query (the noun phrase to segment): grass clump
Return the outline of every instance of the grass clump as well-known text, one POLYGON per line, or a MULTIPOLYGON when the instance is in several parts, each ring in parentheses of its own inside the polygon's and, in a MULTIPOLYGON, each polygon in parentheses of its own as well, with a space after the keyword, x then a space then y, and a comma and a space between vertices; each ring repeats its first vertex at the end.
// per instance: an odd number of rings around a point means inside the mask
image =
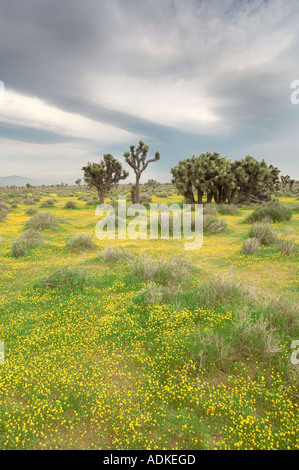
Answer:
POLYGON ((76 209, 77 207, 74 201, 70 200, 66 202, 64 206, 65 209, 76 209))
POLYGON ((193 310, 199 307, 202 308, 213 308, 220 305, 232 306, 237 304, 239 307, 245 303, 249 304, 256 299, 256 292, 253 288, 235 280, 230 274, 217 276, 204 280, 194 289, 186 293, 183 293, 178 296, 177 302, 181 308, 185 308, 193 310))
POLYGON ((34 230, 30 229, 27 231, 16 240, 13 243, 11 251, 11 256, 18 258, 28 255, 28 250, 38 247, 43 246, 44 241, 39 232, 34 230))
POLYGON ((244 241, 241 249, 241 253, 243 254, 247 254, 256 253, 261 243, 259 239, 255 237, 250 237, 244 241))
POLYGON ((96 205, 94 204, 96 204, 96 200, 92 199, 87 199, 86 202, 86 206, 96 205))
POLYGON ((40 212, 35 215, 25 223, 26 227, 29 228, 36 230, 42 230, 55 227, 59 224, 59 220, 56 218, 51 214, 47 212, 40 212))
POLYGON ((191 263, 185 257, 178 257, 170 259, 155 260, 143 254, 128 261, 132 274, 143 282, 150 281, 166 286, 174 284, 180 286, 186 282, 191 275, 192 267, 191 263))
POLYGON ((153 282, 149 282, 140 292, 138 297, 142 302, 142 303, 154 305, 162 302, 164 297, 164 291, 162 286, 153 282))
POLYGON ((203 211, 204 215, 214 215, 214 216, 218 214, 218 207, 216 205, 210 204, 206 204, 205 206, 204 204, 203 211))
POLYGON ((278 237, 271 224, 269 223, 258 222, 253 224, 251 229, 249 233, 249 237, 258 239, 261 245, 269 246, 274 244, 277 243, 278 237))
POLYGON ((0 221, 4 221, 7 217, 9 212, 9 210, 8 206, 5 206, 7 205, 3 203, 1 204, 0 205, 0 221))
POLYGON ((25 240, 18 239, 13 242, 11 252, 11 256, 17 258, 22 257, 27 255, 28 250, 28 246, 25 240))
POLYGON ((198 332, 193 334, 193 342, 191 348, 191 358, 199 368, 207 368, 215 365, 222 370, 229 371, 235 361, 243 361, 248 359, 262 363, 267 363, 269 359, 281 351, 281 339, 275 328, 273 328, 268 320, 262 316, 256 319, 241 311, 237 320, 228 327, 224 328, 221 332, 213 330, 212 328, 206 329, 199 328, 198 332))
POLYGON ((70 250, 75 251, 90 251, 95 249, 96 245, 93 240, 92 235, 87 233, 78 233, 68 241, 66 245, 70 250))
POLYGON ((140 203, 144 205, 149 205, 151 203, 152 199, 151 195, 145 193, 141 193, 143 194, 140 194, 140 203))
POLYGON ((228 204, 222 204, 217 206, 218 213, 222 215, 236 215, 239 211, 238 207, 234 205, 228 204))
POLYGON ((262 204, 254 210, 254 212, 247 217, 246 222, 252 223, 267 220, 274 222, 283 222, 291 219, 292 215, 292 209, 280 203, 280 200, 274 199, 269 201, 262 204))
POLYGON ((81 291, 95 283, 94 279, 89 272, 81 267, 66 266, 62 268, 55 271, 45 278, 35 284, 35 288, 43 290, 54 290, 58 292, 66 294, 75 291, 81 291))
POLYGON ((53 207, 55 202, 55 200, 53 199, 45 199, 40 205, 40 207, 45 208, 49 207, 53 207))
POLYGON ((36 211, 38 210, 34 208, 30 208, 26 210, 25 214, 31 216, 35 215, 38 211, 36 211))
POLYGON ((211 214, 205 214, 204 212, 203 219, 203 229, 204 233, 218 233, 225 230, 227 226, 227 224, 225 220, 224 219, 220 219, 216 216, 211 214))
POLYGON ((279 251, 283 254, 287 256, 292 255, 296 248, 296 242, 295 238, 288 238, 288 233, 285 233, 279 237, 277 242, 279 249, 279 251))
POLYGON ((114 246, 111 244, 104 250, 103 255, 103 257, 104 261, 110 263, 121 261, 121 262, 131 260, 133 255, 127 250, 114 246))
POLYGON ((35 204, 35 200, 32 198, 27 198, 23 200, 23 204, 26 205, 33 205, 35 204))

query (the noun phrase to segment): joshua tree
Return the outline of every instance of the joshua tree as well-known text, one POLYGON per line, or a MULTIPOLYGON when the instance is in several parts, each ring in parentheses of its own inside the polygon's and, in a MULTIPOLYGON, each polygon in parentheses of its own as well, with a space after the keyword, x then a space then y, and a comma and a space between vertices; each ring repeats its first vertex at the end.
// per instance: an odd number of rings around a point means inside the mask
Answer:
POLYGON ((155 180, 153 179, 149 179, 146 184, 146 185, 149 189, 154 190, 158 185, 159 187, 159 183, 155 180))
POLYGON ((146 160, 149 149, 149 146, 145 145, 141 140, 136 150, 134 145, 130 146, 130 152, 125 152, 123 155, 125 158, 127 164, 134 170, 136 177, 135 201, 139 205, 140 201, 139 187, 141 175, 147 167, 149 163, 158 161, 160 158, 159 152, 156 152, 154 158, 146 160))
POLYGON ((79 177, 75 182, 76 186, 77 184, 80 189, 81 187, 81 180, 79 177))
POLYGON ((171 169, 172 177, 172 182, 175 184, 179 194, 183 195, 187 204, 194 204, 195 201, 192 184, 193 169, 193 165, 191 159, 185 159, 180 161, 177 166, 171 169))
POLYGON ((282 183, 282 187, 284 188, 286 187, 290 180, 290 176, 288 175, 281 175, 280 178, 282 183))
POLYGON ((271 165, 268 167, 263 159, 260 163, 252 157, 248 156, 239 161, 232 162, 226 157, 221 157, 217 152, 211 153, 208 152, 197 157, 194 156, 190 159, 185 159, 179 162, 177 166, 171 169, 172 176, 179 193, 185 197, 186 203, 194 203, 195 199, 193 191, 197 190, 197 202, 202 204, 202 199, 205 193, 207 197, 207 203, 211 203, 214 198, 216 204, 226 203, 237 203, 246 200, 247 203, 254 202, 267 198, 277 187, 279 179, 279 170, 271 165))
POLYGON ((104 203, 104 199, 114 185, 118 183, 121 180, 125 179, 130 174, 123 169, 121 163, 117 160, 110 154, 104 154, 101 163, 92 163, 88 162, 87 166, 83 167, 82 169, 84 172, 84 179, 89 187, 95 187, 98 193, 100 205, 104 203))
POLYGON ((293 189, 293 185, 295 184, 295 180, 294 179, 290 179, 289 184, 289 190, 292 191, 293 189))

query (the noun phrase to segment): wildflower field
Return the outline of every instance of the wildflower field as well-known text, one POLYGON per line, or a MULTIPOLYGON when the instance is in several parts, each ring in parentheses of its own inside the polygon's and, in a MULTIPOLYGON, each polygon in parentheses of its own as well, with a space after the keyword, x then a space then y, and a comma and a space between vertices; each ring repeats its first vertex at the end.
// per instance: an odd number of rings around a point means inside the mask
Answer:
MULTIPOLYGON (((226 228, 216 233, 205 233, 202 249, 195 251, 184 251, 184 239, 178 240, 98 240, 95 235, 97 201, 94 193, 84 188, 59 188, 0 189, 0 200, 9 207, 9 214, 0 223, 0 339, 5 345, 5 361, 0 366, 0 449, 299 449, 298 410, 298 365, 291 361, 293 341, 299 340, 298 315, 298 255, 299 215, 296 197, 280 197, 280 203, 293 210, 290 220, 271 224, 279 240, 293 240, 294 248, 287 252, 281 243, 261 244, 254 253, 242 253, 242 246, 252 226, 244 220, 254 211, 254 207, 242 206, 233 214, 217 214, 218 220, 226 220, 226 228), (35 227, 33 219, 37 214, 47 212, 49 225, 35 227)), ((182 202, 182 196, 172 193, 152 196, 152 201, 158 203, 182 202)))

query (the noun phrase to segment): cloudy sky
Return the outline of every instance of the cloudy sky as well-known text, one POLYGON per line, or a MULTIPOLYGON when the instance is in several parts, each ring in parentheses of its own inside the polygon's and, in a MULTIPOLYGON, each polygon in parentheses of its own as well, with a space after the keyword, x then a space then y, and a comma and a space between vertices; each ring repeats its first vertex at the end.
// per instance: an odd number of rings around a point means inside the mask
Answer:
POLYGON ((299 79, 299 0, 13 0, 0 0, 0 79, 5 85, 5 102, 0 105, 0 176, 17 175, 61 181, 68 181, 82 176, 81 167, 88 161, 98 161, 103 154, 110 153, 124 162, 122 154, 141 139, 150 146, 150 154, 160 151, 161 161, 149 166, 144 179, 154 178, 163 182, 170 181, 170 168, 183 158, 213 150, 234 160, 250 155, 279 167, 283 173, 299 179, 298 160, 299 105, 291 104, 291 82, 299 79))

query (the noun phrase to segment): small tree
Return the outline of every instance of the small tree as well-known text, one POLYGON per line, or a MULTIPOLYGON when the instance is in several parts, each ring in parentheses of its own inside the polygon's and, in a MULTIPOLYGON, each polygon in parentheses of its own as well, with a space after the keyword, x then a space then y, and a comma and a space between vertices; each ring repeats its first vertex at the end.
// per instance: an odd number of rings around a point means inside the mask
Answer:
POLYGON ((87 184, 89 188, 95 187, 98 193, 99 199, 100 204, 103 204, 105 196, 110 192, 111 188, 121 180, 125 179, 130 174, 123 169, 121 163, 117 160, 110 154, 103 155, 103 160, 99 163, 92 163, 88 162, 87 166, 83 167, 82 169, 84 172, 84 179, 87 184))
POLYGON ((75 182, 76 186, 77 184, 80 189, 81 187, 81 180, 79 177, 75 182))
POLYGON ((147 188, 151 189, 149 190, 154 190, 155 188, 159 186, 159 184, 156 180, 152 179, 149 179, 146 184, 147 188))
POLYGON ((138 204, 140 203, 140 198, 139 187, 141 175, 147 167, 149 163, 158 161, 160 158, 159 152, 156 152, 154 158, 146 160, 149 149, 149 146, 145 145, 141 140, 136 150, 134 145, 130 146, 130 152, 125 152, 123 155, 125 158, 127 164, 134 170, 136 177, 135 202, 138 204))
POLYGON ((285 188, 289 182, 290 180, 290 176, 288 175, 281 175, 280 177, 283 189, 284 188, 285 188))
POLYGON ((294 179, 290 179, 289 184, 289 190, 292 191, 293 189, 293 185, 295 184, 295 180, 294 179))

